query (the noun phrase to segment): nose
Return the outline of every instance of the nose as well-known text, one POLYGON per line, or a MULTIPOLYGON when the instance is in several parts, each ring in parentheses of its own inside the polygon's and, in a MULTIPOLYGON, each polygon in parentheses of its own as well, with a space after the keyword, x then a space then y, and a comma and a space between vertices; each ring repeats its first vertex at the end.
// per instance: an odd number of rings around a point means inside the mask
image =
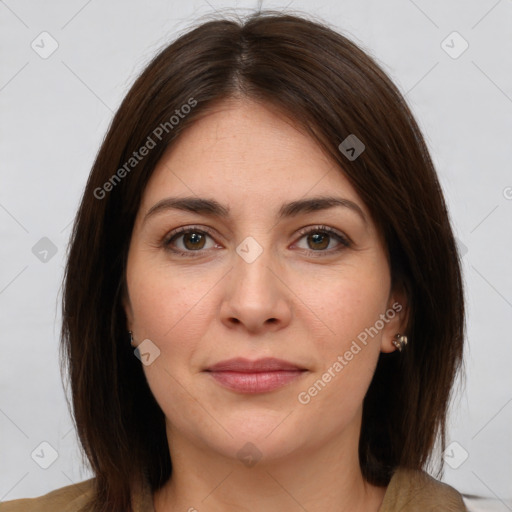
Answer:
POLYGON ((236 253, 233 267, 226 277, 223 300, 221 310, 222 322, 230 329, 236 328, 241 329, 254 333, 261 333, 267 331, 277 331, 285 327, 290 323, 292 312, 292 300, 293 294, 283 278, 283 273, 272 259, 271 251, 265 249, 254 261, 249 262, 236 253))

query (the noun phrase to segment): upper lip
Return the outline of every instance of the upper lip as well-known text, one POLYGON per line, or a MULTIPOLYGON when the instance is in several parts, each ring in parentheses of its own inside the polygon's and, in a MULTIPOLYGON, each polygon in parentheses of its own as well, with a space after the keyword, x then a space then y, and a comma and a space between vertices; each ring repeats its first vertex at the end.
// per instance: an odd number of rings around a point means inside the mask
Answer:
POLYGON ((283 360, 275 358, 263 358, 252 361, 245 358, 232 358, 234 359, 225 360, 208 367, 205 371, 229 371, 253 373, 269 371, 290 370, 306 370, 302 366, 283 360))

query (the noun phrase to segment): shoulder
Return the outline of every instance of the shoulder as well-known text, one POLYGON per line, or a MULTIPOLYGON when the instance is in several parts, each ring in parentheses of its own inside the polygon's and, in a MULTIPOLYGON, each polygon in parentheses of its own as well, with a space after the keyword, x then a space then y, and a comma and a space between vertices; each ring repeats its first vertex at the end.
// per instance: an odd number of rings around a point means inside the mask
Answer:
POLYGON ((4 502, 0 502, 0 512, 78 512, 84 509, 94 493, 95 478, 91 479, 54 490, 45 495, 36 498, 20 499, 4 502))
POLYGON ((379 512, 468 512, 460 494, 452 487, 435 479, 423 471, 415 470, 411 470, 399 468, 394 474, 390 482, 379 512))

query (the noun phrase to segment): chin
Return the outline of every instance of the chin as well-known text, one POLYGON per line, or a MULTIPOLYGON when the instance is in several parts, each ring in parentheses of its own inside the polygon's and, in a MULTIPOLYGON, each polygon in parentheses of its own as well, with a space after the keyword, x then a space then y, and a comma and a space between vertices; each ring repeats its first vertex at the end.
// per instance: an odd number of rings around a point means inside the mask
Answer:
POLYGON ((247 467, 251 467, 257 463, 263 464, 273 462, 288 456, 305 444, 304 434, 305 428, 300 429, 291 422, 283 421, 286 415, 280 414, 277 422, 275 414, 268 415, 260 413, 246 414, 244 419, 223 422, 223 426, 230 435, 216 428, 215 440, 211 438, 212 430, 208 434, 210 439, 206 441, 211 448, 227 458, 237 459, 247 467))

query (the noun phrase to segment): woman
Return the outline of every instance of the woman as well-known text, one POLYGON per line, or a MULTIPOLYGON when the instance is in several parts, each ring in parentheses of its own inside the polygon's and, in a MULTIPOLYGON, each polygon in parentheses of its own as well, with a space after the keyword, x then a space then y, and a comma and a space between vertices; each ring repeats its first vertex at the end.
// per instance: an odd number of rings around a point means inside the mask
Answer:
POLYGON ((36 499, 3 503, 3 510, 129 511, 214 510, 466 511, 459 492, 426 474, 426 467, 441 469, 435 446, 444 448, 447 408, 454 379, 461 364, 464 334, 464 301, 459 259, 440 185, 420 131, 400 93, 374 61, 350 41, 324 25, 298 17, 264 11, 242 22, 215 19, 188 32, 157 55, 132 87, 115 116, 90 175, 74 227, 65 278, 62 340, 69 371, 76 428, 95 478, 36 499))

